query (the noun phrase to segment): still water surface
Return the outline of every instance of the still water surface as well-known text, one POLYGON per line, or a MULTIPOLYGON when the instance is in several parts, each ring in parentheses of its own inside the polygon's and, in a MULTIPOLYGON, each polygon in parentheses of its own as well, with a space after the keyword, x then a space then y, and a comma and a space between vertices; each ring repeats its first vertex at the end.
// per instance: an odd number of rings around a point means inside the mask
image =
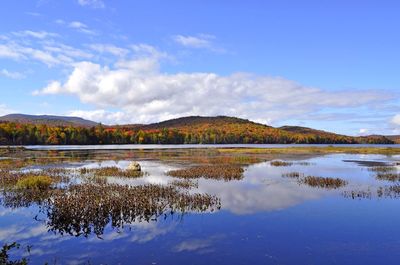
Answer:
POLYGON ((125 145, 30 145, 24 147, 31 150, 128 150, 149 149, 147 150, 156 149, 191 149, 214 148, 276 148, 299 147, 325 147, 329 146, 342 147, 383 147, 400 148, 400 144, 165 144, 161 145, 157 144, 127 144, 125 145))
MULTIPOLYGON (((217 164, 228 161, 244 169, 244 178, 236 180, 223 180, 199 178, 194 180, 197 184, 187 191, 191 194, 209 194, 219 198, 221 207, 210 207, 202 211, 197 210, 169 213, 147 221, 139 220, 116 227, 106 222, 102 233, 91 232, 85 235, 62 233, 51 225, 42 205, 35 203, 24 205, 8 205, 5 192, 1 197, 0 216, 0 244, 18 241, 22 246, 31 245, 30 253, 13 252, 13 258, 27 256, 31 264, 81 264, 85 263, 98 264, 397 264, 400 259, 400 201, 395 194, 379 196, 378 190, 383 187, 397 186, 397 182, 376 179, 376 172, 371 171, 372 165, 391 166, 398 174, 400 156, 341 154, 313 155, 269 155, 246 158, 228 159, 233 155, 222 154, 201 150, 149 150, 137 151, 133 150, 97 151, 80 150, 76 151, 25 151, 21 153, 3 155, 4 161, 24 160, 26 164, 17 170, 29 171, 44 168, 61 168, 74 169, 107 167, 114 166, 125 170, 131 161, 138 161, 146 174, 141 178, 106 177, 106 182, 121 185, 138 186, 150 184, 167 186, 177 179, 167 175, 168 171, 190 167, 194 165, 217 164), (306 176, 337 177, 347 181, 348 185, 336 189, 318 188, 301 183, 295 178, 282 177, 283 173, 298 172, 306 176), (272 166, 271 160, 291 161, 291 166, 272 166), (369 193, 367 197, 354 198, 348 195, 353 191, 369 193)), ((86 181, 78 174, 74 173, 70 182, 79 183, 86 181)))

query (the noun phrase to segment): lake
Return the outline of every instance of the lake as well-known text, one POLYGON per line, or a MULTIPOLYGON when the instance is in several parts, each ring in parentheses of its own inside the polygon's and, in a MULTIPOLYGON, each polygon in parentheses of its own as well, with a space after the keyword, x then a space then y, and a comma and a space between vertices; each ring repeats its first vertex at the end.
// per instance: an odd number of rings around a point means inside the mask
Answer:
MULTIPOLYGON (((385 154, 307 153, 285 153, 251 152, 246 149, 222 150, 218 146, 131 146, 43 146, 0 150, 1 195, 0 199, 0 246, 17 242, 21 247, 9 249, 10 260, 28 259, 29 264, 139 264, 377 264, 397 264, 400 257, 400 154, 385 154), (24 179, 46 175, 52 179, 50 186, 33 186, 24 179), (141 165, 141 173, 127 170, 133 160, 141 165)), ((279 149, 287 146, 273 145, 279 149)), ((250 147, 264 148, 264 145, 250 147)))

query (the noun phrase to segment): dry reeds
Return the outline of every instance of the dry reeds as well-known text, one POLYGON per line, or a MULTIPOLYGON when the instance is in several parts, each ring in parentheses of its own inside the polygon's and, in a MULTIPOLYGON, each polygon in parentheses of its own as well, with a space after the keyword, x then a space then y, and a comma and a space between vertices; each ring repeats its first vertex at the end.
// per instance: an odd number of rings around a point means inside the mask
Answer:
POLYGON ((100 168, 96 168, 92 169, 86 168, 81 168, 78 172, 82 175, 89 174, 93 174, 94 176, 105 177, 111 176, 116 177, 121 177, 138 178, 144 176, 144 172, 140 171, 126 169, 126 170, 116 167, 102 167, 100 168))
POLYGON ((282 177, 289 178, 299 178, 304 177, 304 174, 299 172, 290 172, 288 173, 284 173, 283 172, 282 177))
POLYGON ((292 166, 293 164, 293 162, 289 162, 278 160, 274 160, 276 161, 271 161, 270 164, 271 166, 278 167, 283 167, 292 166))
POLYGON ((397 170, 398 169, 394 166, 375 166, 377 167, 372 167, 368 168, 368 171, 383 173, 392 172, 397 170))
POLYGON ((376 175, 376 179, 381 180, 395 182, 400 181, 400 174, 396 173, 379 173, 376 175))
POLYGON ((184 213, 188 211, 212 211, 220 209, 220 201, 217 197, 206 194, 195 194, 183 193, 171 186, 149 185, 131 187, 112 184, 105 185, 83 184, 70 186, 67 192, 60 192, 53 197, 53 202, 48 211, 48 225, 51 230, 77 236, 82 235, 86 236, 92 233, 100 236, 104 231, 104 227, 109 223, 114 227, 121 227, 125 224, 144 221, 148 222, 157 220, 160 216, 168 217, 166 216, 175 212, 184 213))
POLYGON ((347 185, 347 181, 344 180, 339 178, 324 177, 310 176, 304 177, 306 178, 300 180, 300 183, 303 183, 309 186, 314 187, 329 189, 336 189, 344 186, 347 185))
POLYGON ((172 185, 180 188, 189 189, 194 188, 198 188, 198 182, 193 181, 189 179, 184 179, 182 180, 175 180, 170 183, 172 185))
POLYGON ((187 179, 201 178, 221 180, 222 179, 227 181, 232 180, 239 180, 243 178, 243 174, 244 172, 243 168, 235 166, 229 166, 221 165, 219 166, 197 166, 186 169, 173 170, 168 172, 167 171, 167 175, 178 178, 189 178, 187 179))

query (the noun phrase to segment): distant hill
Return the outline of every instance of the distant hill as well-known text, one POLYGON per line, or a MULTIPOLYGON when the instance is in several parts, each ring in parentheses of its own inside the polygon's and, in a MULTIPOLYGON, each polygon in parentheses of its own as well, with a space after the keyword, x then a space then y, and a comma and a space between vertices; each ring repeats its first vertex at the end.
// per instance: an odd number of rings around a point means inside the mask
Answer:
POLYGON ((273 128, 273 127, 257 123, 244 119, 234 117, 222 116, 209 117, 203 116, 187 116, 189 117, 184 117, 163 121, 158 123, 154 123, 146 125, 141 125, 137 127, 145 130, 150 129, 176 128, 197 128, 207 126, 220 126, 229 124, 246 125, 257 126, 257 127, 261 126, 263 128, 273 128))
POLYGON ((25 124, 36 124, 34 125, 44 124, 52 126, 75 126, 90 127, 98 125, 98 123, 93 121, 88 120, 78 117, 61 116, 47 115, 38 115, 16 114, 11 114, 0 117, 0 121, 6 122, 13 122, 25 124))
POLYGON ((279 129, 289 132, 295 133, 306 134, 333 134, 338 135, 338 134, 327 132, 322 130, 318 130, 306 127, 296 126, 281 126, 283 127, 279 127, 279 129))
POLYGON ((385 136, 385 137, 393 141, 398 144, 400 144, 400 135, 389 135, 385 136))
POLYGON ((329 139, 340 138, 353 139, 358 143, 364 143, 368 144, 379 143, 389 143, 393 141, 393 140, 388 137, 387 137, 380 135, 358 136, 356 137, 343 135, 329 132, 321 130, 318 130, 306 127, 296 126, 281 126, 283 127, 279 127, 279 129, 300 135, 309 135, 323 139, 329 139))
POLYGON ((1 117, 0 120, 10 121, 22 124, 17 126, 4 123, 0 123, 0 144, 236 144, 263 144, 267 143, 280 144, 296 143, 301 144, 335 144, 380 143, 390 144, 394 142, 383 136, 375 136, 355 137, 337 134, 305 127, 293 126, 285 126, 277 128, 244 119, 224 116, 208 117, 196 116, 184 117, 151 124, 142 124, 103 126, 94 122, 75 117, 49 116, 37 116, 17 114, 1 117), (38 124, 46 124, 50 126, 44 131, 34 126, 38 124), (75 128, 64 128, 65 125, 70 125, 75 128))

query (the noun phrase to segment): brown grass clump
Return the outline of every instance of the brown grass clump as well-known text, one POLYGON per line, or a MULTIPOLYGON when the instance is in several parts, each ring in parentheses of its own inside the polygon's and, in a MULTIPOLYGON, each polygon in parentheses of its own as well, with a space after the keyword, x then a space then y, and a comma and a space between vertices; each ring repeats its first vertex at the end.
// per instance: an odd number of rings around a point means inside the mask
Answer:
POLYGON ((53 184, 63 182, 67 182, 70 178, 66 175, 59 174, 54 171, 45 169, 45 170, 25 172, 15 171, 0 170, 0 189, 19 188, 24 188, 36 186, 41 186, 42 187, 40 183, 49 182, 50 179, 53 184), (15 185, 19 182, 18 186, 15 185))
POLYGON ((170 183, 173 187, 174 186, 181 188, 188 189, 194 188, 198 188, 198 182, 193 181, 189 179, 185 179, 181 180, 175 180, 170 183))
POLYGON ((221 180, 222 179, 227 181, 232 180, 239 180, 243 178, 243 174, 244 172, 243 168, 236 166, 229 166, 221 165, 219 166, 197 166, 186 169, 173 170, 168 172, 167 171, 167 175, 174 177, 181 178, 189 178, 187 179, 201 178, 221 180))
POLYGON ((294 164, 291 162, 282 161, 278 160, 274 160, 276 161, 272 161, 270 162, 271 166, 280 167, 292 166, 294 164))
POLYGON ((376 179, 381 180, 395 182, 400 181, 400 174, 396 173, 379 173, 376 175, 376 179))
POLYGON ((286 173, 282 174, 282 177, 291 178, 297 178, 304 177, 304 174, 299 172, 289 172, 291 173, 286 173))
POLYGON ((301 182, 312 187, 324 188, 329 189, 336 189, 344 186, 347 185, 347 181, 344 180, 339 178, 322 177, 312 176, 308 176, 303 179, 299 181, 301 182))
POLYGON ((378 166, 376 167, 372 167, 368 168, 369 171, 376 172, 384 173, 396 171, 397 169, 396 167, 392 166, 378 166))
POLYGON ((195 211, 200 212, 220 209, 220 201, 217 197, 206 194, 194 194, 184 193, 172 186, 151 185, 135 186, 134 187, 111 184, 103 185, 87 184, 71 185, 67 192, 61 192, 55 195, 52 204, 48 210, 48 225, 51 230, 77 236, 82 235, 87 236, 92 233, 94 233, 99 236, 103 234, 105 226, 110 223, 113 228, 121 228, 126 224, 144 221, 148 222, 155 221, 161 216, 167 217, 167 215, 177 212, 182 214, 189 211, 195 211))
POLYGON ((105 177, 112 176, 117 177, 121 177, 138 178, 143 176, 145 174, 141 171, 129 170, 128 169, 124 170, 114 166, 112 167, 104 167, 92 169, 86 168, 82 168, 78 171, 82 175, 88 174, 92 174, 95 176, 105 177))

